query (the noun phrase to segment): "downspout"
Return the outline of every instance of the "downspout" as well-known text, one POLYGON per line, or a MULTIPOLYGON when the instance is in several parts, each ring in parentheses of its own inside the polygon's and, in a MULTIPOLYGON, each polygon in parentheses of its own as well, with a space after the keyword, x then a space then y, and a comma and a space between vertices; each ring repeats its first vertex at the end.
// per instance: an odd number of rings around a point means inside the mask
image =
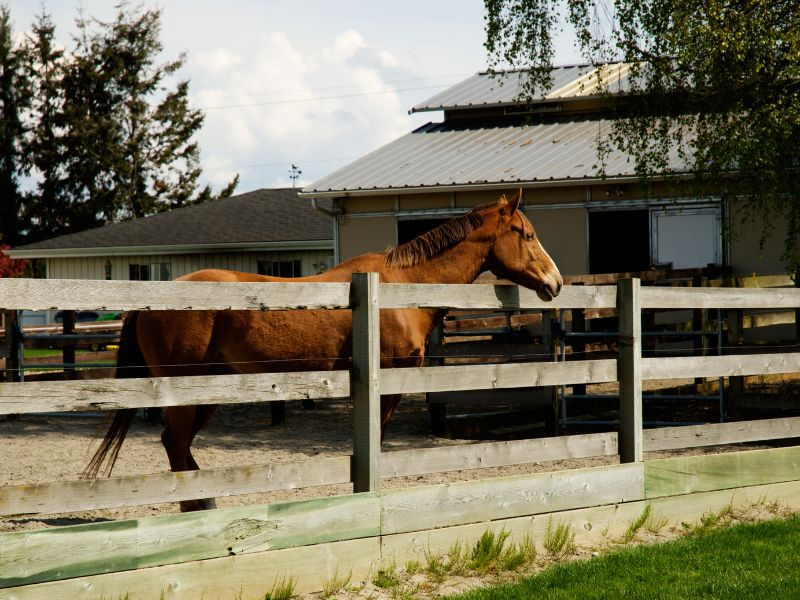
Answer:
MULTIPOLYGON (((339 224, 337 216, 337 211, 327 209, 317 204, 317 198, 311 198, 311 204, 314 209, 323 213, 331 217, 333 222, 334 259, 333 264, 335 265, 339 264, 339 224)), ((332 199, 332 204, 335 208, 336 204, 336 199, 332 199)))

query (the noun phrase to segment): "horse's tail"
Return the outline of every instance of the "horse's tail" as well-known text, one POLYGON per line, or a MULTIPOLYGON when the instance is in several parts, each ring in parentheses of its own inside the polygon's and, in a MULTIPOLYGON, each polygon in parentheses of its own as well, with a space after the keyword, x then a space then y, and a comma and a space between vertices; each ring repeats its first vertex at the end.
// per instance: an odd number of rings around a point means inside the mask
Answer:
MULTIPOLYGON (((87 479, 92 479, 97 477, 105 462, 104 475, 109 477, 127 433, 138 409, 121 409, 114 412, 108 431, 94 455, 82 473, 80 478, 87 479)), ((148 377, 150 373, 139 344, 136 329, 139 313, 135 311, 125 315, 121 332, 116 367, 116 378, 148 377)))

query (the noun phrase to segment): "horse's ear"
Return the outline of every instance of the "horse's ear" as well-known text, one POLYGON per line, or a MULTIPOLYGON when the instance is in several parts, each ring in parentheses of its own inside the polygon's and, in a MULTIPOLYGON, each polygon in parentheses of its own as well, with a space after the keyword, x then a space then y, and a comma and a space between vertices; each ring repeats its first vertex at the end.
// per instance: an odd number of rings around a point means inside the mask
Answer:
POLYGON ((515 194, 510 201, 507 201, 505 195, 501 196, 501 201, 505 200, 508 204, 502 208, 503 213, 509 216, 514 214, 518 209, 522 199, 522 188, 520 188, 515 194))

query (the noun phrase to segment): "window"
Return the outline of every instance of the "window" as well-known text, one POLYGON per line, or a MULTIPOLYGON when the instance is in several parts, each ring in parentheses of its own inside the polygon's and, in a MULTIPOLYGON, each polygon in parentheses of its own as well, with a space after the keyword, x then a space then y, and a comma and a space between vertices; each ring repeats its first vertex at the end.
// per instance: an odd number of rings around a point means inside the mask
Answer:
POLYGON ((167 281, 171 280, 171 267, 170 263, 152 263, 148 264, 129 264, 129 280, 144 281, 167 281))
POLYGON ((258 261, 258 274, 286 278, 299 277, 302 275, 301 260, 297 259, 295 260, 276 260, 258 261))
POLYGON ((591 273, 618 273, 644 271, 655 265, 671 269, 704 268, 711 264, 722 264, 721 223, 721 210, 719 206, 672 206, 648 209, 594 211, 589 213, 589 253, 591 273))

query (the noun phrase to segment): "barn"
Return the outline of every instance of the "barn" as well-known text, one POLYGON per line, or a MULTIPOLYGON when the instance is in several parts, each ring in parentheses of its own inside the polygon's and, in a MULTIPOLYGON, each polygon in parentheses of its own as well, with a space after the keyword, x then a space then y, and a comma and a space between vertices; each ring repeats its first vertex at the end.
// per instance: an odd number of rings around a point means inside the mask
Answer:
POLYGON ((552 71, 553 89, 530 103, 522 104, 516 99, 528 72, 512 70, 499 79, 483 71, 413 107, 410 112, 442 112, 443 120, 424 125, 304 188, 302 196, 332 201, 337 216, 334 235, 337 258, 341 260, 369 251, 383 250, 389 244, 401 243, 454 215, 523 187, 526 211, 547 248, 564 274, 635 272, 653 268, 692 269, 715 265, 729 266, 733 275, 786 274, 780 259, 783 237, 779 223, 772 239, 760 249, 758 223, 739 229, 732 239, 722 235, 730 223, 738 224, 737 214, 743 201, 720 193, 699 198, 690 195, 684 182, 692 175, 676 154, 670 157, 671 181, 645 190, 639 186, 632 158, 618 152, 608 157, 604 177, 598 173, 597 141, 610 126, 610 108, 598 90, 598 75, 610 90, 623 90, 629 67, 620 64, 601 67, 582 65, 558 67, 552 71))
POLYGON ((13 258, 45 260, 47 279, 168 280, 204 268, 219 268, 289 277, 312 275, 330 268, 333 261, 333 232, 330 211, 316 209, 312 202, 298 198, 295 188, 261 189, 219 200, 50 239, 16 248, 7 252, 13 258))

